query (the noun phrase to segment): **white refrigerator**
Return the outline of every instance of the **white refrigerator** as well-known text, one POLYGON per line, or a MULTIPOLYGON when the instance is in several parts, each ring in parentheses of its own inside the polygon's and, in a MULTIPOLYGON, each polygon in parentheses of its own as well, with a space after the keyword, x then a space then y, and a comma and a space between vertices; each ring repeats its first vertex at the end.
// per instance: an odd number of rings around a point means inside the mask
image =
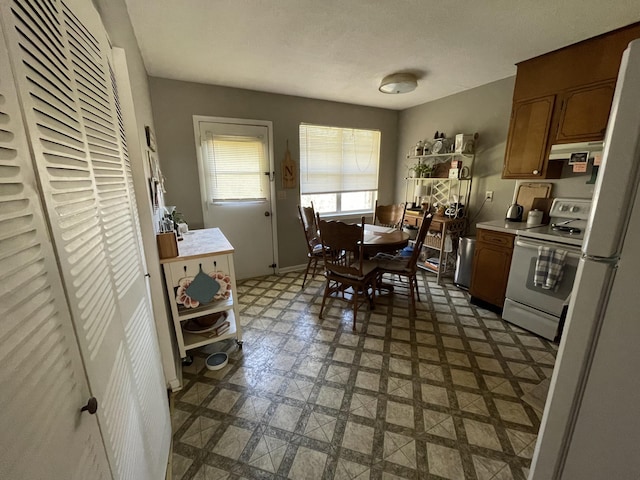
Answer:
POLYGON ((637 191, 640 180, 640 39, 632 42, 623 55, 605 138, 603 161, 598 173, 594 195, 594 204, 587 227, 576 279, 529 476, 529 480, 597 480, 601 479, 622 480, 640 479, 640 196, 637 191))

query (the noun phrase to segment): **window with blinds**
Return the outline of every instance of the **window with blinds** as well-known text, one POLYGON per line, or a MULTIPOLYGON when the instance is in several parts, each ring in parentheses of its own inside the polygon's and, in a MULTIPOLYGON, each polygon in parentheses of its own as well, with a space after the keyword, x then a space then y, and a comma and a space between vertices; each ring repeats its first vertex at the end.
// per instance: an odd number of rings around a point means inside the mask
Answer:
POLYGON ((264 172, 268 171, 264 139, 259 137, 228 135, 217 135, 207 130, 204 136, 204 164, 208 195, 208 199, 212 202, 233 201, 266 201, 267 195, 265 189, 264 172))
POLYGON ((313 203, 316 210, 325 213, 339 213, 372 210, 377 196, 380 143, 380 131, 369 130, 300 124, 300 176, 301 204, 313 203))

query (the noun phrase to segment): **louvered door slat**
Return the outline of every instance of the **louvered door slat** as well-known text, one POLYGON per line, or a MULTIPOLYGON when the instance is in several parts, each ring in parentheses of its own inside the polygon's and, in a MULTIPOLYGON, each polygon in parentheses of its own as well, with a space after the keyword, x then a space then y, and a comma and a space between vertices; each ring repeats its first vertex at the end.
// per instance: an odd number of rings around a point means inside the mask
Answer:
MULTIPOLYGON (((87 138, 90 143, 101 146, 107 150, 109 150, 113 157, 110 157, 106 155, 101 159, 106 160, 111 160, 115 164, 119 164, 120 160, 117 150, 110 149, 111 146, 118 141, 118 140, 113 131, 102 130, 94 128, 87 128, 87 138)), ((94 161, 94 166, 97 164, 94 161)))
MULTIPOLYGON (((126 139, 124 123, 120 101, 118 95, 118 90, 116 82, 115 74, 110 63, 109 65, 109 70, 111 82, 114 94, 114 101, 118 122, 118 128, 121 141, 122 151, 122 155, 124 162, 125 172, 132 205, 136 205, 134 185, 132 174, 131 162, 129 157, 126 139)), ((140 252, 143 251, 142 238, 140 227, 139 218, 137 209, 132 208, 132 213, 136 230, 140 252)), ((144 262, 144 258, 141 253, 140 256, 141 262, 144 262)))
MULTIPOLYGON (((168 419, 168 411, 166 402, 159 401, 157 394, 159 386, 164 386, 164 376, 161 368, 159 347, 157 341, 149 342, 150 338, 156 339, 156 331, 150 303, 147 296, 137 302, 137 306, 126 325, 126 334, 138 397, 142 404, 149 407, 142 409, 145 439, 149 447, 150 463, 153 477, 162 476, 163 466, 169 447, 171 435, 170 423, 164 423, 158 419, 168 419)), ((116 81, 111 58, 108 59, 109 76, 112 88, 112 100, 115 110, 125 177, 129 195, 129 203, 133 226, 138 260, 140 265, 144 265, 144 258, 142 252, 142 238, 137 210, 130 158, 128 154, 126 137, 116 81)))
POLYGON ((35 101, 36 109, 43 115, 49 118, 42 121, 46 123, 52 119, 62 130, 72 130, 71 136, 78 135, 80 130, 75 114, 68 99, 56 94, 57 92, 45 89, 35 82, 31 82, 34 84, 31 94, 35 101), (50 110, 56 110, 53 112, 50 110))
POLYGON ((31 62, 39 65, 38 69, 33 68, 30 63, 24 62, 25 72, 25 77, 33 84, 42 90, 56 96, 58 100, 66 104, 71 105, 74 101, 71 95, 71 91, 59 81, 57 77, 53 76, 46 77, 41 72, 46 72, 44 66, 35 61, 31 62))
POLYGON ((67 5, 63 3, 64 18, 67 25, 75 33, 75 37, 81 39, 83 44, 87 51, 91 50, 97 57, 101 57, 102 51, 100 43, 97 37, 93 34, 91 32, 77 16, 67 5))
MULTIPOLYGON (((28 479, 71 478, 82 464, 85 478, 106 479, 110 476, 104 449, 95 417, 79 415, 79 409, 85 403, 89 393, 54 255, 40 203, 9 61, 3 36, 0 35, 0 115, 0 392, 0 433, 0 478, 21 480, 28 479)), ((7 12, 7 5, 1 5, 3 28, 7 12)))
MULTIPOLYGON (((148 340, 154 337, 153 319, 150 314, 149 303, 139 288, 145 286, 138 281, 141 277, 141 251, 134 246, 139 245, 139 231, 132 184, 123 126, 113 71, 109 63, 94 63, 95 57, 82 57, 83 64, 74 63, 74 70, 79 88, 79 98, 82 106, 81 114, 87 129, 87 139, 99 201, 101 217, 105 230, 106 247, 123 318, 130 362, 133 369, 132 387, 145 408, 129 413, 143 422, 142 432, 147 446, 146 453, 151 470, 155 470, 154 476, 161 472, 163 451, 166 451, 167 426, 157 420, 166 416, 166 403, 159 401, 161 392, 158 387, 163 384, 162 372, 158 367, 159 350, 156 343, 148 340), (87 86, 100 87, 104 86, 105 92, 94 91, 89 95, 82 89, 87 86), (100 72, 99 80, 92 74, 88 79, 86 74, 100 72), (109 98, 109 104, 104 103, 103 98, 109 98)), ((132 454, 135 450, 133 445, 125 450, 118 450, 115 456, 120 459, 119 468, 121 475, 134 472, 138 466, 132 461, 141 454, 132 454)), ((109 434, 120 437, 126 432, 125 438, 131 435, 137 435, 137 423, 130 421, 125 423, 119 422, 108 423, 109 434)), ((113 395, 107 403, 111 406, 119 404, 117 392, 109 391, 113 395)), ((71 51, 75 58, 80 58, 82 52, 74 52, 74 43, 71 43, 71 51)), ((118 378, 124 377, 125 373, 118 373, 118 378)), ((128 383, 121 388, 127 389, 128 383)))
MULTIPOLYGON (((61 2, 26 0, 13 0, 10 46, 14 54, 24 112, 43 195, 50 213, 51 229, 79 341, 93 390, 101 405, 98 414, 113 472, 116 478, 137 479, 160 478, 164 472, 170 437, 168 408, 153 320, 143 276, 143 267, 130 166, 107 40, 95 10, 88 0, 69 0, 70 6, 61 2), (46 44, 52 32, 60 32, 60 46, 46 44)), ((80 475, 91 461, 83 462, 74 475, 80 475)))
MULTIPOLYGON (((49 58, 49 53, 45 43, 42 42, 38 37, 34 35, 30 29, 23 25, 20 25, 15 28, 20 37, 21 43, 21 49, 26 53, 25 58, 36 60, 47 71, 56 77, 69 82, 70 79, 66 70, 60 66, 65 64, 60 59, 53 57, 53 59, 49 58)), ((16 21, 22 21, 22 18, 16 13, 16 21)))
MULTIPOLYGON (((109 154, 113 157, 112 171, 107 172, 92 162, 104 230, 107 234, 107 250, 118 296, 122 298, 135 283, 134 279, 142 274, 139 259, 130 257, 137 252, 129 248, 134 240, 133 217, 123 214, 130 211, 129 198, 123 165, 120 155, 120 146, 114 130, 115 122, 114 115, 110 103, 99 103, 94 100, 94 93, 89 94, 79 88, 78 97, 82 106, 81 113, 83 120, 91 120, 93 126, 98 128, 107 135, 99 142, 94 141, 92 136, 87 135, 87 143, 90 157, 102 160, 109 154), (120 215, 114 215, 111 209, 113 204, 118 202, 114 198, 114 193, 119 197, 120 215), (115 236, 126 237, 126 242, 110 242, 108 238, 115 236)), ((108 75, 99 54, 91 55, 95 37, 87 35, 78 23, 78 19, 71 16, 65 8, 67 34, 74 40, 70 42, 71 56, 76 59, 83 57, 82 64, 75 60, 72 68, 78 85, 83 84, 92 88, 98 98, 109 98, 108 75)))
MULTIPOLYGON (((140 400, 143 405, 152 405, 156 402, 153 397, 155 390, 154 386, 163 381, 161 371, 153 367, 152 363, 157 354, 154 350, 154 345, 145 340, 153 334, 151 316, 147 303, 141 301, 125 329, 132 360, 133 372, 140 400)), ((156 413, 151 409, 143 409, 142 414, 147 440, 150 444, 151 464, 156 465, 162 461, 160 454, 163 450, 163 438, 162 434, 164 426, 156 421, 156 413)))
MULTIPOLYGON (((100 69, 96 67, 96 62, 100 62, 100 57, 99 52, 94 55, 85 46, 86 44, 81 43, 73 36, 68 37, 71 53, 71 58, 74 69, 80 71, 85 81, 78 83, 79 88, 88 88, 89 92, 95 89, 99 92, 106 90, 105 82, 100 69), (89 86, 91 83, 93 87, 89 86)), ((102 96, 106 106, 108 107, 108 98, 97 92, 97 96, 102 96)), ((69 33, 77 34, 77 32, 68 29, 69 33)), ((66 21, 65 25, 70 28, 70 24, 66 21)))
POLYGON ((132 389, 132 381, 128 357, 123 344, 117 352, 116 360, 107 387, 108 396, 105 398, 107 426, 111 443, 115 449, 116 467, 121 479, 147 479, 152 478, 147 466, 138 460, 145 457, 145 449, 142 430, 142 422, 139 416, 139 410, 134 407, 129 400, 135 393, 132 389))
POLYGON ((27 10, 23 9, 19 4, 15 6, 16 15, 20 16, 24 26, 33 36, 37 37, 41 44, 51 55, 60 61, 64 58, 64 54, 60 37, 60 32, 57 25, 46 21, 42 22, 39 15, 41 15, 45 12, 39 10, 38 15, 33 15, 27 10))
MULTIPOLYGON (((58 25, 58 22, 56 17, 57 13, 57 8, 52 0, 33 0, 33 8, 37 11, 41 13, 41 15, 47 19, 47 24, 58 25)), ((57 39, 59 44, 62 43, 57 39)))

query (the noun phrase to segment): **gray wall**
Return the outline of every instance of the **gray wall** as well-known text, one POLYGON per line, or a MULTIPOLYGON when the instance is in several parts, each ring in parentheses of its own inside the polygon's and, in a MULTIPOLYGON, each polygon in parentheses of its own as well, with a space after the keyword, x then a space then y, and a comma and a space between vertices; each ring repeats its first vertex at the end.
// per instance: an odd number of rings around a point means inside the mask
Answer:
POLYGON ((397 187, 396 198, 404 201, 405 189, 405 179, 409 165, 415 163, 406 159, 409 150, 418 140, 431 139, 436 131, 445 132, 448 137, 452 138, 458 133, 472 134, 479 132, 474 163, 471 195, 469 209, 470 218, 477 216, 474 221, 492 220, 503 216, 512 198, 515 181, 501 179, 502 166, 506 144, 515 76, 505 79, 402 111, 399 120, 398 158, 403 167, 397 173, 396 181, 397 187), (477 210, 482 203, 485 190, 494 190, 494 199, 492 203, 487 202, 479 215, 477 210))
MULTIPOLYGON (((281 163, 284 158, 287 139, 293 160, 299 161, 299 138, 298 127, 301 122, 344 127, 379 129, 381 133, 380 185, 379 198, 381 202, 392 202, 396 194, 394 182, 386 182, 382 179, 395 178, 396 170, 398 111, 358 106, 312 99, 150 77, 149 81, 161 168, 166 178, 166 204, 176 205, 178 210, 183 213, 190 228, 203 228, 203 222, 192 115, 200 115, 272 121, 277 191, 282 192, 281 173, 281 163)), ((287 199, 276 199, 279 267, 285 268, 306 263, 306 249, 298 217, 299 185, 294 189, 284 190, 287 199)))
MULTIPOLYGON (((402 111, 398 123, 398 162, 399 168, 396 174, 396 201, 405 201, 405 179, 409 167, 415 162, 406 158, 409 151, 419 140, 432 139, 435 131, 444 132, 452 139, 457 133, 473 134, 478 131, 479 135, 474 163, 469 215, 472 233, 476 223, 503 218, 508 207, 512 202, 515 189, 518 183, 514 180, 505 180, 501 177, 509 125, 515 76, 492 83, 402 111), (488 202, 479 210, 487 190, 495 191, 493 202, 488 202)), ((569 168, 565 167, 561 179, 548 181, 553 183, 552 196, 576 197, 587 198, 593 194, 593 185, 586 185, 586 181, 590 178, 590 171, 585 174, 573 174, 569 168)))
POLYGON ((113 45, 124 49, 126 53, 128 70, 139 132, 139 143, 144 146, 146 141, 144 125, 153 125, 152 109, 147 74, 133 29, 129 19, 128 12, 124 0, 93 0, 99 13, 113 45))

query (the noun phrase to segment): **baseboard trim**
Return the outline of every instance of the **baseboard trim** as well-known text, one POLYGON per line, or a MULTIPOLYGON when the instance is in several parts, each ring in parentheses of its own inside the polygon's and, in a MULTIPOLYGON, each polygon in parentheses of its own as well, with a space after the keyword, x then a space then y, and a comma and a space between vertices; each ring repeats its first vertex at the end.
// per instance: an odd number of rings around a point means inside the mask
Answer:
POLYGON ((176 378, 176 379, 171 380, 169 383, 169 387, 172 393, 173 391, 174 393, 181 390, 182 388, 182 386, 180 380, 176 378))
POLYGON ((306 268, 306 264, 300 264, 302 265, 298 265, 282 268, 279 269, 278 273, 283 274, 284 274, 296 271, 304 271, 306 268))

